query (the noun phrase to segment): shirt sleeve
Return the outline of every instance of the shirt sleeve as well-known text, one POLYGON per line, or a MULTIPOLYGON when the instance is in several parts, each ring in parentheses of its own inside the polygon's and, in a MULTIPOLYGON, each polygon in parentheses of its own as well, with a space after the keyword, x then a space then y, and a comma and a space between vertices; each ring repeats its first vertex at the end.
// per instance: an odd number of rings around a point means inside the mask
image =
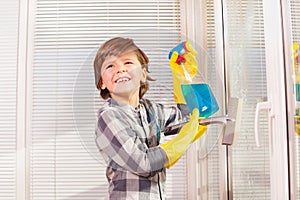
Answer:
POLYGON ((152 175, 154 173, 163 169, 166 158, 166 154, 162 149, 158 147, 146 148, 142 143, 138 135, 130 126, 124 117, 117 111, 113 109, 108 109, 98 114, 98 121, 96 131, 96 143, 101 153, 109 158, 119 166, 138 175, 147 177, 152 175))
MULTIPOLYGON (((160 128, 164 133, 164 130, 168 129, 168 127, 176 126, 178 125, 187 123, 189 120, 190 114, 189 116, 189 111, 187 105, 183 104, 177 104, 177 106, 175 106, 167 107, 161 104, 155 104, 157 115, 160 116, 159 121, 158 120, 160 128)), ((180 128, 179 126, 179 128, 178 131, 180 128)))

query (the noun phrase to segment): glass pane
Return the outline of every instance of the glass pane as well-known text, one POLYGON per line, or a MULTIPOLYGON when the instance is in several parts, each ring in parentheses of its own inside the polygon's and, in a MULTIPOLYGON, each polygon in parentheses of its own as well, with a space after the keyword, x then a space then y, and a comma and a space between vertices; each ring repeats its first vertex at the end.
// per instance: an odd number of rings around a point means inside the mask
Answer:
MULTIPOLYGON (((218 66, 217 61, 222 54, 217 54, 216 48, 216 19, 215 0, 209 0, 207 1, 202 1, 194 7, 195 11, 198 15, 199 19, 196 18, 197 23, 196 28, 200 33, 196 32, 197 48, 199 55, 198 57, 199 69, 202 73, 202 77, 206 80, 218 102, 220 108, 218 112, 212 115, 212 117, 221 116, 224 109, 222 108, 223 96, 223 82, 222 84, 223 77, 221 77, 220 66, 218 66)), ((199 177, 200 199, 221 199, 222 194, 221 189, 224 185, 222 181, 226 181, 223 178, 225 170, 223 165, 221 153, 224 146, 220 145, 222 134, 222 126, 218 125, 209 125, 206 133, 199 140, 198 152, 199 150, 198 159, 200 160, 199 165, 199 177)))
POLYGON ((291 134, 289 138, 292 139, 292 144, 290 145, 291 177, 291 183, 292 191, 295 190, 291 195, 295 195, 294 199, 300 199, 300 163, 299 159, 300 155, 300 51, 299 47, 300 43, 300 28, 299 24, 300 16, 300 2, 295 0, 290 0, 292 1, 288 1, 289 5, 289 15, 290 19, 284 21, 290 22, 290 24, 287 24, 291 34, 289 40, 291 43, 292 48, 290 48, 293 52, 289 55, 292 55, 293 61, 290 67, 292 67, 292 72, 293 92, 293 96, 295 105, 294 120, 294 132, 288 133, 291 134))
POLYGON ((270 199, 269 146, 268 148, 267 124, 266 117, 260 119, 261 147, 256 146, 254 134, 254 123, 255 109, 258 102, 267 100, 266 76, 265 61, 264 32, 263 9, 262 0, 228 0, 224 1, 225 50, 225 57, 228 85, 228 93, 230 97, 235 97, 239 99, 239 114, 236 123, 238 126, 235 133, 235 144, 230 147, 232 159, 231 167, 232 175, 233 199, 270 199))
MULTIPOLYGON (((168 61, 168 51, 181 40, 180 0, 146 1, 121 1, 117 0, 101 1, 90 1, 80 0, 58 1, 36 0, 35 10, 32 67, 30 72, 32 77, 30 88, 31 93, 29 98, 31 106, 29 123, 30 145, 30 199, 105 199, 108 184, 105 175, 106 165, 95 144, 95 133, 96 113, 103 101, 94 85, 93 61, 99 46, 103 41, 116 36, 132 37, 150 58, 150 76, 158 80, 152 83, 149 93, 151 98, 165 104, 170 104, 174 102, 172 92, 172 79, 168 61)), ((185 199, 187 195, 187 187, 185 158, 180 161, 168 174, 167 195, 170 199, 185 199)))

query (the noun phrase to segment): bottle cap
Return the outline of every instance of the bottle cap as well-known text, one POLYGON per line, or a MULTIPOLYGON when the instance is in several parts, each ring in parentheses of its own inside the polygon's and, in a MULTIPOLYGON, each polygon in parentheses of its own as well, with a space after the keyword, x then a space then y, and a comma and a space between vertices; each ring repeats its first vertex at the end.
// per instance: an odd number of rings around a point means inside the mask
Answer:
POLYGON ((191 42, 186 41, 184 46, 187 52, 189 52, 195 56, 196 57, 198 53, 197 52, 192 46, 190 43, 191 42))

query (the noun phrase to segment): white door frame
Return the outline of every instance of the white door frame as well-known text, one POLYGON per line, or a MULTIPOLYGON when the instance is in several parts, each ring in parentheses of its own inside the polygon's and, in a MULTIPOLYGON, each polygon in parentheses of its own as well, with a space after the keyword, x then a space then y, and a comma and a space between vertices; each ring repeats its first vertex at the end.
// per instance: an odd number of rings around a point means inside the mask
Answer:
POLYGON ((263 3, 265 35, 266 70, 267 78, 268 100, 270 106, 269 111, 269 129, 270 151, 270 165, 271 199, 289 199, 289 184, 288 161, 288 136, 286 100, 287 92, 286 94, 285 66, 284 59, 283 32, 281 12, 281 4, 280 0, 264 0, 263 3))

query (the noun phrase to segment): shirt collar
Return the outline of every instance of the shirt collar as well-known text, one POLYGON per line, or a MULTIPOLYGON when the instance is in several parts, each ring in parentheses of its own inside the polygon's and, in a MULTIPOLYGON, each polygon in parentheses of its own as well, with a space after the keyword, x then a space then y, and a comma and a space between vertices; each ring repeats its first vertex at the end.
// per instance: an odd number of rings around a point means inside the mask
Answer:
POLYGON ((109 99, 108 100, 109 106, 114 107, 118 107, 124 111, 127 112, 125 111, 130 111, 139 112, 142 104, 141 102, 143 101, 139 100, 139 105, 137 106, 132 106, 123 102, 120 102, 115 100, 111 98, 109 99))

